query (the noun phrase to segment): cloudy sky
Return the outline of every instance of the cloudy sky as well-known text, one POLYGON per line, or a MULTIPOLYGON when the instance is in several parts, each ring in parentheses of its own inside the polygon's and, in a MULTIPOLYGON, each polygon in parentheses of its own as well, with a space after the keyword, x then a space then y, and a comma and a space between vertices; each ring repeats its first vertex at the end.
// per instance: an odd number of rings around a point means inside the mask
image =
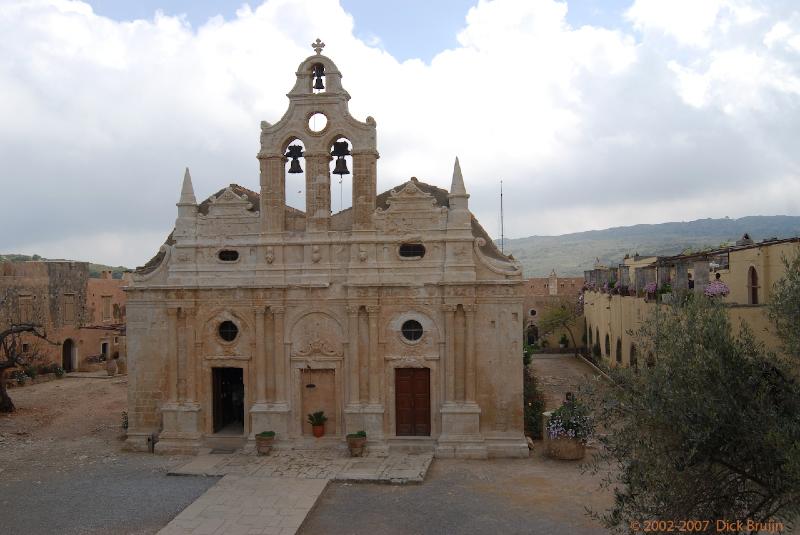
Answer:
POLYGON ((262 3, 174 0, 110 1, 0 0, 0 182, 5 202, 0 213, 0 252, 34 253, 132 266, 141 265, 155 252, 173 226, 184 167, 190 167, 199 200, 232 182, 257 190, 259 121, 277 122, 285 110, 297 65, 312 52, 309 44, 318 36, 328 43, 325 52, 341 69, 354 117, 374 116, 378 125, 380 192, 413 177, 448 188, 454 156, 459 155, 472 209, 491 234, 499 235, 499 180, 504 180, 507 237, 544 235, 631 224, 743 215, 800 214, 800 7, 795 1, 701 0, 562 1, 532 0, 372 2, 365 0, 268 0, 262 3))

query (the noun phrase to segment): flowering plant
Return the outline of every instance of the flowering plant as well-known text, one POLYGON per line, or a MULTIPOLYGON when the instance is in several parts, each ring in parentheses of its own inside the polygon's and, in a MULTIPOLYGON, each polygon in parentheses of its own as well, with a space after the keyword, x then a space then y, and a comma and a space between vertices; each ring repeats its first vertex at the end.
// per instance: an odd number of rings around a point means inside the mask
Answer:
POLYGON ((704 294, 709 297, 724 296, 728 295, 730 291, 728 285, 718 279, 709 283, 704 290, 704 294))
POLYGON ((552 412, 547 428, 549 439, 568 438, 576 439, 584 443, 594 433, 594 425, 588 410, 583 404, 576 400, 572 399, 564 402, 561 407, 552 412))
POLYGON ((649 294, 653 294, 655 293, 657 288, 657 284, 654 282, 648 282, 644 287, 644 291, 649 294))

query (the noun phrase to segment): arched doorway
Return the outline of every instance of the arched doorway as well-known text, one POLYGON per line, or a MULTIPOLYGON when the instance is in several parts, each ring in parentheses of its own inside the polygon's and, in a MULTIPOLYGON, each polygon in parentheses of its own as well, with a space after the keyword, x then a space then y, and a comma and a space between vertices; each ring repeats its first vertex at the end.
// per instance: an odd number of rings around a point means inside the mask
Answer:
POLYGON ((62 347, 62 367, 65 372, 73 372, 73 364, 74 344, 71 339, 68 339, 63 342, 62 347))
POLYGON ((526 342, 529 346, 537 343, 539 338, 539 333, 537 325, 530 325, 527 330, 526 342))

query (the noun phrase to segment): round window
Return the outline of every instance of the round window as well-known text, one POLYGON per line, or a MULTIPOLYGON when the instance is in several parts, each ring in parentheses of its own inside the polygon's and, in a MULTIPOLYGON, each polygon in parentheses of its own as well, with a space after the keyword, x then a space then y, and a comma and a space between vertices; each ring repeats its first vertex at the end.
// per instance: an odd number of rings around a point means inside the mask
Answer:
POLYGON ((403 336, 410 341, 417 341, 422 337, 423 331, 422 325, 416 320, 408 320, 403 323, 401 328, 403 336))
POLYGON ((311 115, 308 122, 308 127, 311 132, 318 133, 322 131, 326 128, 328 122, 328 118, 325 114, 317 112, 311 115))
POLYGON ((234 322, 227 320, 220 323, 218 332, 220 337, 225 341, 230 342, 236 338, 238 334, 238 328, 234 322))

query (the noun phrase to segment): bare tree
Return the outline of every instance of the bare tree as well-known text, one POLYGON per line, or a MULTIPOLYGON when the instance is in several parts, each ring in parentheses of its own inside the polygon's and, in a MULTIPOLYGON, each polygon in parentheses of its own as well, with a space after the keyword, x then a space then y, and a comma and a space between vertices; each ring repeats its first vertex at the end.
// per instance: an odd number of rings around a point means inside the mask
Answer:
POLYGON ((30 365, 39 353, 35 351, 31 352, 23 352, 22 339, 23 335, 31 336, 57 346, 57 344, 49 340, 41 326, 33 323, 14 324, 0 332, 0 412, 6 413, 15 411, 15 407, 7 391, 6 384, 6 370, 11 368, 30 365))

